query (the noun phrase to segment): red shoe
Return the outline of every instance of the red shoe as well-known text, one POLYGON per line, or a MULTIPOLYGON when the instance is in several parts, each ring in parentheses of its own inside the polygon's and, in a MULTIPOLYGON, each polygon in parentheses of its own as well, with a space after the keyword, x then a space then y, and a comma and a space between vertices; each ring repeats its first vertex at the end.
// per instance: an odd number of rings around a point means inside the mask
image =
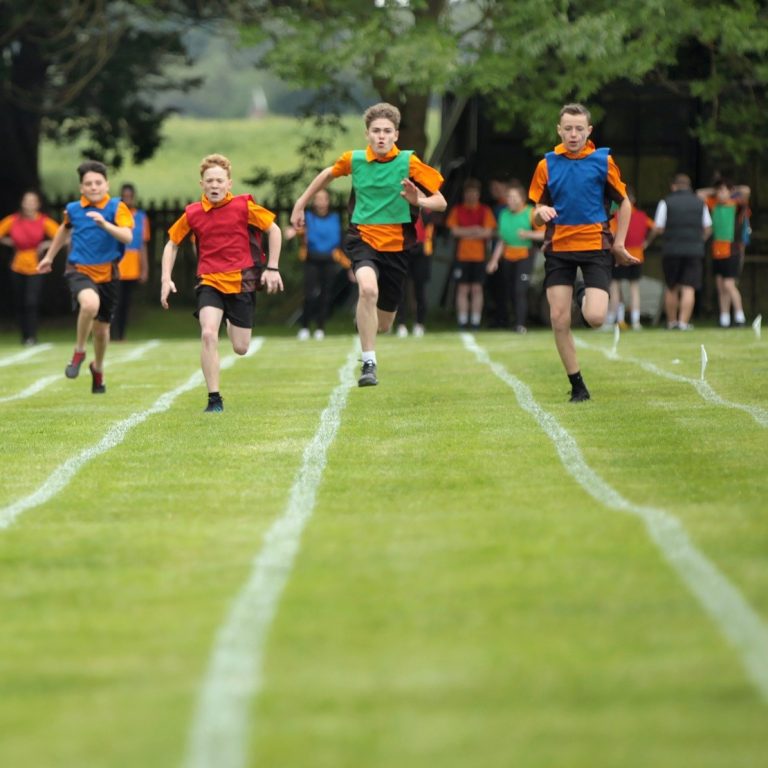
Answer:
POLYGON ((101 394, 106 392, 106 387, 104 383, 104 379, 103 372, 97 372, 94 368, 93 361, 88 365, 92 376, 92 393, 97 394, 101 394))
POLYGON ((65 367, 65 374, 67 378, 74 379, 79 375, 80 368, 86 356, 86 351, 79 352, 75 350, 71 362, 65 367))

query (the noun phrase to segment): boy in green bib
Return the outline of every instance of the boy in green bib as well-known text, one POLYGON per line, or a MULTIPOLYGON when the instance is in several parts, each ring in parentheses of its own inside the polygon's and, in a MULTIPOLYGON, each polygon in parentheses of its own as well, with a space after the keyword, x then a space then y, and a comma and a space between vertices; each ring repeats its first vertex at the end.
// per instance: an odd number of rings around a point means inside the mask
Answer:
POLYGON ((510 298, 514 304, 515 316, 515 332, 520 333, 527 333, 526 323, 528 310, 527 296, 532 268, 531 252, 535 241, 541 242, 544 238, 544 227, 536 229, 533 222, 534 208, 526 203, 526 197, 523 189, 519 184, 510 186, 507 193, 507 206, 500 212, 498 222, 498 241, 486 268, 487 274, 493 274, 502 262, 502 276, 505 287, 505 301, 510 298))
POLYGON ((343 248, 351 261, 359 290, 356 319, 362 350, 362 368, 358 386, 378 385, 375 345, 377 332, 389 332, 402 297, 407 271, 407 251, 417 245, 415 223, 421 208, 437 212, 445 210, 447 204, 439 190, 444 180, 440 173, 426 164, 410 151, 401 151, 396 145, 400 121, 399 109, 389 104, 380 102, 364 112, 367 149, 344 152, 334 164, 319 173, 296 202, 291 215, 291 225, 297 229, 304 226, 304 210, 317 191, 326 187, 336 177, 352 175, 352 189, 349 202, 350 223, 343 248))

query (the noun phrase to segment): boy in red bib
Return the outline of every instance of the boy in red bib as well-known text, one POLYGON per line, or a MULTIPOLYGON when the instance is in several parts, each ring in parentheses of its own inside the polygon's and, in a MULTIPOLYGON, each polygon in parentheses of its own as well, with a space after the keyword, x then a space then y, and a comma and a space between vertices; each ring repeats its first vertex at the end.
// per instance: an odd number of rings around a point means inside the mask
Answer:
POLYGON ((222 320, 226 319, 228 334, 235 354, 243 355, 247 352, 250 344, 254 313, 254 295, 258 280, 271 294, 284 289, 278 266, 282 238, 273 213, 256 204, 250 195, 232 196, 231 162, 222 155, 214 154, 204 158, 200 166, 202 195, 201 201, 187 206, 184 214, 168 229, 169 239, 163 251, 160 301, 163 308, 168 309, 168 297, 177 291, 171 277, 179 246, 188 235, 194 234, 198 248, 197 287, 197 315, 201 328, 201 364, 208 390, 207 412, 223 412, 223 402, 219 390, 220 368, 218 346, 219 330, 222 320), (252 249, 252 227, 267 234, 269 247, 269 259, 260 276, 252 249))

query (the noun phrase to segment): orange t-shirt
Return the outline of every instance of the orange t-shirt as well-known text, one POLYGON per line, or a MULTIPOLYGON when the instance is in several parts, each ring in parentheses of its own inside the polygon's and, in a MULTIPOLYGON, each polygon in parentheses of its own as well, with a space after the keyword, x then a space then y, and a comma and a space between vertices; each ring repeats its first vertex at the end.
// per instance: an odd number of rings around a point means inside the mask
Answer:
MULTIPOLYGON (((450 230, 456 227, 479 226, 491 230, 496 228, 496 219, 491 209, 484 204, 468 205, 463 203, 453 206, 446 219, 445 224, 450 230)), ((481 262, 485 261, 487 239, 458 236, 456 259, 460 262, 481 262)))

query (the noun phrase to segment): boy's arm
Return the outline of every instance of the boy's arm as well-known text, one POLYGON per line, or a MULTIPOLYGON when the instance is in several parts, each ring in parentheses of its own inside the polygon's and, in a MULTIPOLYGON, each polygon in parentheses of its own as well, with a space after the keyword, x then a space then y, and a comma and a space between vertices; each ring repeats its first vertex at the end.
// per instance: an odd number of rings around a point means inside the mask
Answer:
POLYGON ((165 309, 169 308, 168 300, 169 294, 177 292, 176 286, 171 279, 171 275, 178 251, 178 245, 169 239, 164 248, 161 264, 161 291, 160 300, 161 306, 165 309))
POLYGON ((268 248, 269 254, 267 266, 262 270, 261 282, 266 288, 268 293, 274 293, 284 290, 283 282, 279 270, 279 262, 282 240, 282 234, 279 226, 274 222, 266 231, 268 239, 268 248))
POLYGON ((703 201, 706 202, 708 198, 714 197, 715 193, 714 187, 706 187, 702 188, 698 188, 696 191, 696 195, 703 201))
POLYGON ((126 245, 130 243, 133 238, 132 228, 125 226, 118 226, 106 220, 100 212, 96 211, 89 211, 85 214, 94 221, 99 226, 120 242, 126 245))
POLYGON ((293 209, 290 220, 293 227, 299 229, 304 228, 304 211, 308 203, 317 192, 327 186, 333 179, 332 171, 333 166, 326 168, 319 173, 308 186, 296 202, 293 209))
POLYGON ((37 269, 38 273, 43 274, 51 272, 52 268, 52 264, 54 259, 68 238, 69 233, 66 224, 62 223, 57 230, 49 246, 45 255, 38 264, 37 269))
POLYGON ((146 243, 143 243, 140 249, 140 274, 139 281, 142 285, 147 282, 149 269, 148 264, 148 252, 146 243))
POLYGON ((504 247, 504 241, 500 239, 497 242, 486 268, 486 273, 491 274, 497 271, 498 266, 504 247))
POLYGON ((613 254, 617 264, 627 266, 639 264, 639 260, 632 256, 627 250, 625 246, 625 240, 632 213, 632 206, 629 198, 624 197, 619 207, 616 219, 617 223, 616 232, 611 250, 613 254))
POLYGON ((447 202, 442 194, 438 191, 430 195, 425 195, 417 185, 407 177, 401 183, 403 188, 401 194, 411 205, 435 212, 441 212, 447 209, 447 202))

